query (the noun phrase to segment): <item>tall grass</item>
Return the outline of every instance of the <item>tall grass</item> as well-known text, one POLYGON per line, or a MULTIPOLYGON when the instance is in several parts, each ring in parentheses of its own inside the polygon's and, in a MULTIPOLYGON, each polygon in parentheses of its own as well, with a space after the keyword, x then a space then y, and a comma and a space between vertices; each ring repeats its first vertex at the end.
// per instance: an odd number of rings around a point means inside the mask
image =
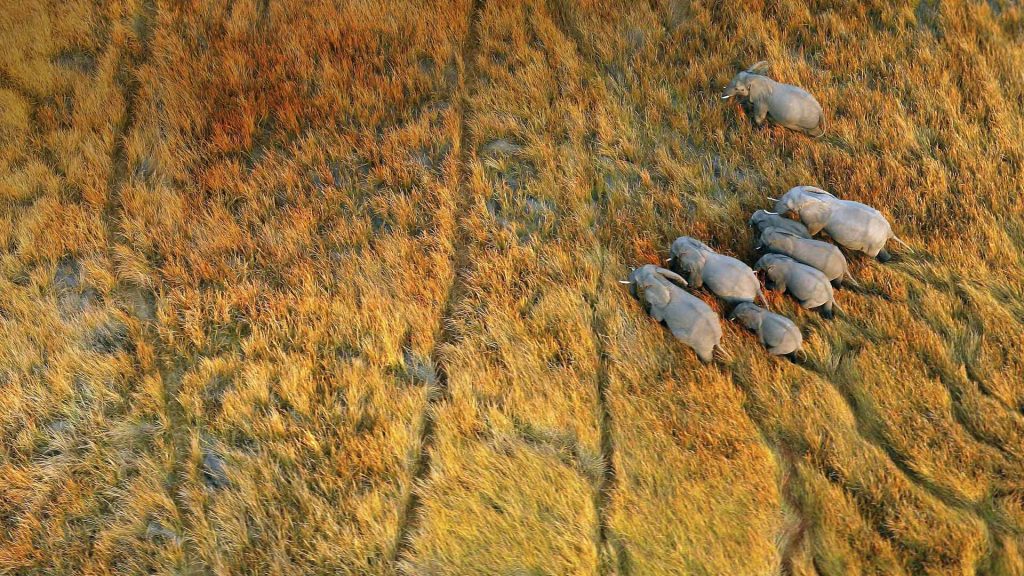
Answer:
POLYGON ((1024 11, 1012 2, 564 2, 258 1, 211 3, 127 0, 10 6, 0 21, 0 161, 0 573, 673 574, 1015 574, 1023 572, 1024 312, 1022 154, 1024 11), (770 305, 798 322, 805 335, 806 361, 797 366, 768 357, 748 332, 727 324, 719 361, 704 367, 616 283, 632 266, 661 261, 671 240, 685 233, 751 263, 755 256, 747 216, 796 184, 813 184, 880 209, 910 246, 887 265, 852 256, 850 269, 862 286, 837 293, 845 314, 830 323, 773 294, 770 305), (717 95, 734 73, 764 58, 774 79, 807 87, 826 109, 827 135, 815 141, 776 127, 759 128, 717 95))

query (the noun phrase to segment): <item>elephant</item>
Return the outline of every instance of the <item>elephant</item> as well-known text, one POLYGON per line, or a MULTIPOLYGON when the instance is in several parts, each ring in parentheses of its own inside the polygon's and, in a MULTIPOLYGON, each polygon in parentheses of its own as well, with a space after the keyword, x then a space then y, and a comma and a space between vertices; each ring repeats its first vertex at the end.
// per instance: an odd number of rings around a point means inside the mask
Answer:
POLYGON ((820 308, 823 316, 829 319, 833 318, 833 307, 839 307, 835 305, 833 288, 828 279, 821 271, 801 263, 787 256, 779 254, 767 254, 759 259, 755 266, 755 270, 764 271, 766 275, 768 288, 783 292, 788 292, 800 302, 801 306, 809 309, 820 308))
POLYGON ((753 301, 758 297, 765 301, 758 278, 748 265, 734 258, 720 254, 696 239, 684 236, 676 239, 672 244, 670 261, 674 271, 685 274, 692 288, 699 288, 706 285, 710 291, 723 300, 730 304, 753 301))
POLYGON ((707 363, 712 362, 714 348, 720 344, 722 329, 718 316, 709 306, 698 298, 676 286, 673 282, 686 286, 686 280, 670 270, 648 264, 632 271, 628 280, 619 282, 630 285, 630 293, 644 305, 655 320, 665 323, 675 337, 690 346, 702 362, 707 363))
POLYGON ((836 246, 827 242, 801 237, 784 230, 775 228, 767 228, 761 233, 757 249, 772 253, 786 255, 801 263, 812 267, 822 272, 835 288, 840 288, 845 277, 849 277, 847 261, 841 250, 836 246))
POLYGON ((762 61, 737 74, 723 91, 722 99, 738 96, 740 101, 748 108, 756 124, 761 126, 767 118, 780 125, 813 137, 821 137, 824 133, 824 116, 822 108, 813 96, 801 88, 791 85, 777 82, 759 73, 767 69, 767 62, 762 61))
POLYGON ((858 202, 840 199, 819 188, 811 186, 797 186, 788 191, 779 199, 770 199, 775 201, 775 211, 782 216, 794 211, 812 236, 823 230, 840 245, 850 250, 862 252, 884 263, 890 260, 891 256, 884 246, 890 238, 906 246, 907 244, 895 236, 889 223, 883 215, 873 208, 858 202))
POLYGON ((811 239, 811 235, 803 224, 797 221, 783 217, 773 212, 762 210, 757 210, 752 215, 748 222, 749 225, 757 229, 759 234, 768 228, 775 228, 780 229, 801 237, 811 239))
POLYGON ((798 327, 787 317, 763 309, 752 303, 741 303, 735 307, 729 316, 730 320, 739 321, 744 327, 758 335, 761 343, 772 354, 778 356, 785 356, 795 361, 795 354, 802 348, 802 335, 798 327))

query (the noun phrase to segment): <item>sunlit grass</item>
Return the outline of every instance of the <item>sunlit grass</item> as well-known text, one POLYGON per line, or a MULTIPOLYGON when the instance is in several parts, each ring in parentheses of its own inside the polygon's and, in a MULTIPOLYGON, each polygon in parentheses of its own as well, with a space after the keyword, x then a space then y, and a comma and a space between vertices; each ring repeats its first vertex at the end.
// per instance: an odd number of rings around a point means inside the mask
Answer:
POLYGON ((0 23, 0 162, 0 573, 167 573, 652 574, 1015 574, 1023 571, 1024 280, 1020 134, 1024 125, 1024 10, 1008 2, 732 3, 664 2, 316 2, 150 3, 128 0, 11 6, 0 23), (793 318, 804 333, 806 358, 799 366, 771 358, 739 325, 726 324, 718 362, 704 367, 616 283, 634 266, 661 261, 674 237, 688 234, 749 263, 755 260, 749 214, 796 184, 812 184, 879 208, 908 243, 888 265, 850 254, 851 273, 862 286, 836 292, 844 314, 829 322, 784 296, 770 294, 772 309, 793 318), (810 90, 825 107, 827 134, 816 141, 777 127, 758 128, 718 94, 734 73, 761 59, 770 61, 769 76, 810 90))

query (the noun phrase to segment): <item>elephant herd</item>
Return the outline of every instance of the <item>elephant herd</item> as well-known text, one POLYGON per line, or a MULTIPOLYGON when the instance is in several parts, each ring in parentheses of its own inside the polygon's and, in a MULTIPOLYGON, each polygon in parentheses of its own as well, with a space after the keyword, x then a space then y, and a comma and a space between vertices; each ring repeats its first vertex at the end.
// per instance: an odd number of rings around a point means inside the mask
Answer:
MULTIPOLYGON (((857 284, 850 275, 846 258, 839 247, 887 262, 891 257, 885 246, 890 239, 901 242, 882 213, 862 203, 842 199, 814 186, 796 186, 774 201, 774 211, 757 210, 747 222, 756 232, 756 247, 763 255, 752 268, 740 260, 721 254, 699 240, 684 235, 670 245, 669 269, 649 264, 632 270, 627 283, 631 294, 642 303, 654 319, 665 324, 676 338, 689 345, 703 362, 710 362, 723 334, 718 315, 703 301, 682 288, 706 289, 732 307, 728 316, 755 334, 770 354, 794 359, 803 344, 800 330, 790 319, 756 305, 758 299, 767 308, 757 271, 765 276, 765 287, 791 296, 805 308, 819 310, 824 317, 831 319, 836 306, 834 291, 846 281, 857 284), (824 231, 834 244, 813 238, 824 231)), ((755 72, 763 67, 763 61, 736 75, 721 98, 738 97, 759 125, 767 118, 781 125, 816 137, 824 134, 822 109, 811 95, 797 87, 778 83, 755 72)))

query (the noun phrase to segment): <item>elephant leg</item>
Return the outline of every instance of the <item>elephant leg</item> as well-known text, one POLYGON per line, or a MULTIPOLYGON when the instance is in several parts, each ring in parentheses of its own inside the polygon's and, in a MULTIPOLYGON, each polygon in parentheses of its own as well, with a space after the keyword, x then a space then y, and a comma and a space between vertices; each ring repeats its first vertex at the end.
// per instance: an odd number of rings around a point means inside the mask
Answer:
POLYGON ((834 314, 832 302, 828 302, 819 308, 822 316, 825 318, 830 320, 834 318, 834 314))
POLYGON ((702 274, 701 274, 695 272, 690 275, 690 277, 686 279, 689 285, 692 289, 699 289, 703 287, 703 279, 702 274))
POLYGON ((751 117, 753 116, 754 111, 754 107, 752 102, 749 99, 745 98, 740 101, 744 113, 751 117))
POLYGON ((767 117, 768 111, 768 106, 761 102, 755 102, 753 109, 753 117, 754 121, 758 126, 763 125, 767 117))
POLYGON ((794 364, 798 364, 800 363, 796 352, 791 352, 782 356, 784 357, 794 364))
POLYGON ((841 277, 837 278, 830 281, 831 284, 835 289, 839 289, 843 287, 842 286, 843 282, 841 277))
POLYGON ((705 364, 709 364, 713 362, 713 348, 710 350, 695 351, 697 355, 701 362, 705 364))
POLYGON ((879 262, 885 263, 889 262, 892 258, 891 254, 883 247, 878 253, 876 257, 879 262))
POLYGON ((825 223, 821 222, 813 222, 803 221, 808 231, 808 234, 812 237, 816 236, 824 229, 825 223))

